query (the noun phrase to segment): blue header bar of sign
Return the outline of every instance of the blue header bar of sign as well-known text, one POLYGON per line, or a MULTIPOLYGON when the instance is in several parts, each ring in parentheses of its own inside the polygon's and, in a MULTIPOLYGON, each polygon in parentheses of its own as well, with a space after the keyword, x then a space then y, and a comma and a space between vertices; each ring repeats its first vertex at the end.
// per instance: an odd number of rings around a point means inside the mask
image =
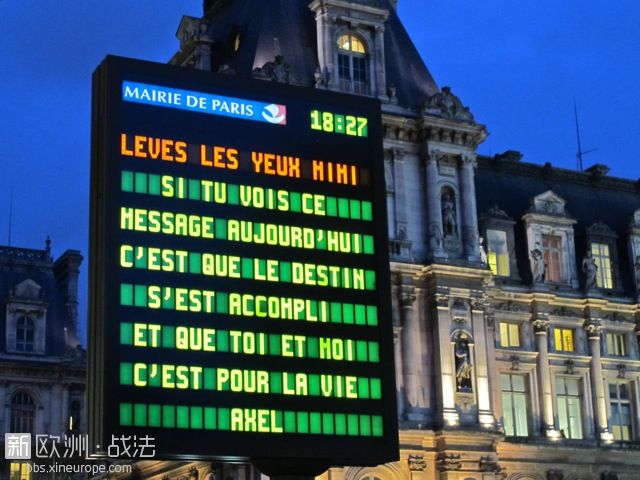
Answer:
POLYGON ((277 104, 260 102, 255 101, 167 87, 127 81, 123 81, 122 88, 123 101, 163 107, 173 108, 190 111, 241 119, 256 121, 279 125, 287 125, 286 106, 277 104))

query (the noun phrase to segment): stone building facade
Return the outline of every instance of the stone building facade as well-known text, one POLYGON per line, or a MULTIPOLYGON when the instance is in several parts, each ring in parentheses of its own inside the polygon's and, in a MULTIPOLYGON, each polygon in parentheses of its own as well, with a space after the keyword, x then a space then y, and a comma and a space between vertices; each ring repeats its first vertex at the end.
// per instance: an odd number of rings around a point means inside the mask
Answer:
MULTIPOLYGON (((391 263, 396 376, 400 426, 400 462, 373 467, 333 468, 321 477, 327 480, 601 480, 640 478, 640 353, 636 336, 640 319, 640 199, 637 182, 609 177, 601 164, 581 173, 525 163, 515 150, 488 159, 476 152, 488 133, 450 88, 437 86, 397 17, 396 2, 385 0, 285 0, 278 2, 239 0, 205 0, 203 18, 183 17, 177 32, 180 47, 170 64, 263 80, 373 96, 382 101, 386 182, 391 263)), ((139 467, 144 478, 210 478, 210 474, 247 478, 258 474, 249 470, 221 473, 224 466, 200 463, 176 465, 143 462, 139 467)))
MULTIPOLYGON (((50 243, 48 239, 46 248, 42 250, 0 246, 0 330, 2 337, 0 344, 0 424, 3 435, 0 440, 4 452, 4 433, 32 433, 32 450, 35 446, 34 435, 60 435, 85 432, 84 413, 86 374, 85 354, 77 337, 78 277, 82 257, 78 251, 68 250, 55 260, 51 255, 50 243)), ((0 465, 0 478, 27 480, 35 479, 24 462, 6 460, 3 455, 0 465)))

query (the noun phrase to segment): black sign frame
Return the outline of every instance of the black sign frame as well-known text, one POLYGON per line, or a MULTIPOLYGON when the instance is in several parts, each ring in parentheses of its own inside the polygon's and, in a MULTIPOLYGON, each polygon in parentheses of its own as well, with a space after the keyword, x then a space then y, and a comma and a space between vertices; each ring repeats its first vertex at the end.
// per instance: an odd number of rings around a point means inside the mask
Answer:
MULTIPOLYGON (((216 74, 117 57, 108 56, 93 75, 92 147, 91 152, 89 339, 89 447, 93 457, 105 457, 113 434, 155 437, 156 459, 211 459, 241 462, 249 459, 304 460, 327 466, 352 465, 372 465, 397 460, 399 455, 392 327, 384 171, 383 165, 380 102, 375 99, 216 74), (121 237, 118 222, 118 211, 122 194, 119 187, 122 164, 119 148, 121 131, 131 128, 142 133, 180 137, 171 133, 173 128, 185 133, 185 123, 214 125, 235 122, 248 138, 257 128, 274 132, 276 143, 284 140, 278 129, 288 128, 290 135, 309 137, 308 126, 291 113, 287 127, 264 125, 255 122, 122 102, 122 82, 126 80, 261 101, 289 104, 292 113, 298 105, 317 104, 363 115, 369 119, 368 137, 357 139, 335 133, 313 132, 319 138, 315 146, 324 152, 343 147, 351 142, 367 146, 370 157, 370 196, 376 221, 374 230, 376 289, 373 293, 379 314, 379 322, 374 337, 379 343, 380 362, 375 365, 375 374, 382 380, 382 399, 372 407, 373 401, 359 403, 366 412, 382 412, 384 435, 380 437, 327 435, 273 434, 176 429, 171 430, 118 426, 119 382, 118 362, 126 348, 119 344, 119 290, 118 241, 121 237)), ((307 412, 320 411, 330 408, 348 412, 352 407, 343 399, 304 397, 307 412)), ((135 354, 127 358, 159 362, 189 363, 189 351, 179 359, 167 358, 166 351, 157 351, 146 355, 135 354)), ((130 399, 147 402, 150 396, 162 398, 165 393, 152 390, 129 388, 130 399)), ((279 331, 305 334, 310 326, 290 321, 279 331)), ((291 369, 283 359, 265 356, 262 360, 277 369, 291 369)), ((140 208, 162 208, 167 202, 143 199, 138 202, 140 208)), ((199 402, 203 393, 190 391, 181 396, 186 401, 199 402)), ((272 186, 296 188, 285 179, 266 179, 272 186)), ((132 283, 145 283, 145 273, 127 272, 132 283)), ((360 331, 353 325, 339 325, 346 336, 360 331)), ((282 406, 297 404, 298 399, 281 398, 282 406)), ((159 172, 171 171, 169 164, 152 166, 159 172)), ((177 312, 153 312, 166 320, 177 312)), ((290 291, 279 284, 271 288, 276 291, 290 291)), ((363 373, 372 367, 365 365, 355 369, 363 373)), ((173 243, 163 238, 159 243, 169 247, 173 243)), ((257 218, 269 219, 268 213, 257 214, 257 218)), ((313 226, 313 218, 308 218, 303 224, 313 226)), ((313 260, 313 254, 304 253, 307 261, 313 260)), ((338 218, 336 227, 345 226, 338 218)))

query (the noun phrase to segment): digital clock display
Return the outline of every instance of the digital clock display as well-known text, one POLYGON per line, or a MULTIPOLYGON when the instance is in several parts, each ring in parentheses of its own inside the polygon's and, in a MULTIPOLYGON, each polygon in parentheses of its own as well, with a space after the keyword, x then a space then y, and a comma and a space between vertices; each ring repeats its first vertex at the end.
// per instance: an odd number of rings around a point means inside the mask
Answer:
POLYGON ((329 133, 335 133, 358 137, 368 137, 368 118, 359 116, 342 114, 326 111, 322 111, 314 109, 310 113, 311 129, 322 131, 329 133))

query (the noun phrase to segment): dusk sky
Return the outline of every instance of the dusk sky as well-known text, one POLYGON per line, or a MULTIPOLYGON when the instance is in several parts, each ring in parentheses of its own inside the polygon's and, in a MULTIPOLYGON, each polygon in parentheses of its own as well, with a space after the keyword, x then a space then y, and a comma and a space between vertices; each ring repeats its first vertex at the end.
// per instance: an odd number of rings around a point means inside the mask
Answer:
MULTIPOLYGON (((480 2, 465 0, 399 0, 399 14, 439 87, 449 85, 474 114, 477 121, 487 125, 490 135, 478 152, 491 155, 511 149, 523 152, 525 161, 576 169, 576 136, 572 102, 577 101, 584 150, 598 149, 585 156, 585 168, 597 162, 610 165, 612 175, 634 179, 640 178, 640 94, 640 2, 636 0, 521 0, 488 0, 480 2)), ((107 53, 165 63, 179 47, 175 33, 182 14, 200 16, 202 1, 184 1, 0 0, 0 141, 2 156, 0 171, 0 246, 9 243, 9 191, 13 190, 12 246, 43 248, 45 236, 51 235, 54 257, 69 248, 79 249, 85 257, 81 278, 80 319, 86 320, 91 73, 107 53)))

